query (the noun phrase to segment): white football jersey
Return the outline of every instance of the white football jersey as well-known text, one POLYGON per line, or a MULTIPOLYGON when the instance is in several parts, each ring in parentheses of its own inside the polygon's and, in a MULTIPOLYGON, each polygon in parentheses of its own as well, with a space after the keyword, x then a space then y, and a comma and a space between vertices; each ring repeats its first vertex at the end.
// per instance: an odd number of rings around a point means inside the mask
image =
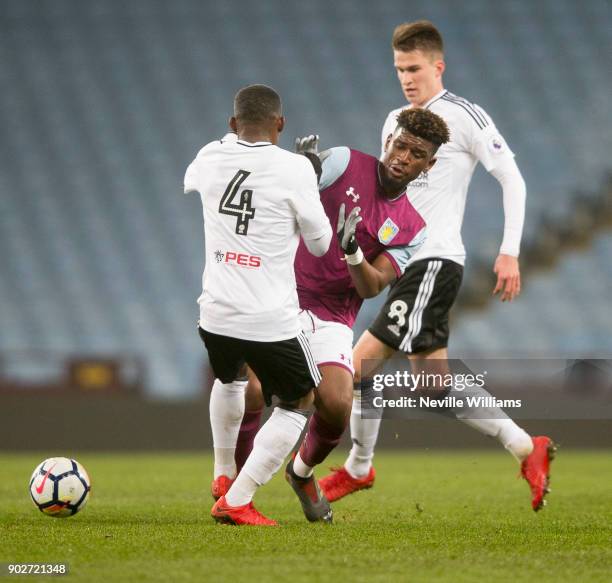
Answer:
MULTIPOLYGON (((430 172, 421 175, 408 186, 409 200, 426 221, 428 237, 422 247, 413 256, 410 262, 432 257, 446 258, 463 265, 465 261, 465 250, 461 235, 461 228, 465 209, 468 187, 477 163, 481 162, 487 171, 492 171, 503 158, 514 156, 487 113, 480 107, 443 89, 424 106, 446 120, 450 133, 450 141, 440 147, 436 155, 437 160, 430 172)), ((381 137, 383 154, 387 137, 395 131, 397 115, 404 109, 412 106, 408 105, 390 112, 384 124, 381 137)))
POLYGON ((200 327, 212 333, 254 341, 278 341, 296 337, 301 330, 298 317, 299 310, 293 263, 301 234, 306 239, 316 239, 329 232, 331 228, 320 201, 316 176, 308 158, 282 149, 268 142, 251 143, 234 139, 225 138, 206 145, 186 170, 184 192, 196 191, 200 193, 203 206, 205 241, 205 264, 202 293, 198 300, 200 308, 200 327))

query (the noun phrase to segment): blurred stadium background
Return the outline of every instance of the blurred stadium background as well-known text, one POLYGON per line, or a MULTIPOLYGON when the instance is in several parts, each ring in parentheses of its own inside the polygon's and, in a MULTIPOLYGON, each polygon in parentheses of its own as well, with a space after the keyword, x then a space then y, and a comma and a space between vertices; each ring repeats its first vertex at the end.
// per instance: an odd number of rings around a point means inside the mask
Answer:
MULTIPOLYGON (((0 375, 1 447, 16 447, 22 442, 20 430, 49 413, 60 416, 78 401, 81 421, 91 433, 104 436, 115 415, 134 420, 147 402, 150 426, 163 428, 170 409, 180 407, 189 440, 208 428, 202 404, 210 381, 205 354, 195 331, 203 256, 200 198, 182 194, 183 171, 203 144, 225 133, 235 90, 253 82, 270 84, 282 94, 288 123, 281 145, 290 148, 295 136, 319 132, 323 146, 348 145, 376 154, 380 151, 380 128, 389 110, 404 103, 392 64, 390 37, 395 24, 426 17, 439 26, 447 44, 445 87, 485 107, 514 151, 528 186, 528 206, 523 249, 524 293, 512 306, 490 301, 493 262, 500 242, 503 221, 501 190, 480 167, 472 183, 463 231, 469 257, 460 304, 455 310, 450 346, 452 355, 606 357, 611 354, 612 224, 612 118, 608 104, 612 89, 612 4, 607 0, 503 0, 359 1, 351 0, 292 2, 265 0, 258 2, 191 0, 4 0, 0 17, 0 155, 0 375), (107 394, 139 396, 119 401, 107 398, 107 394)), ((375 313, 380 301, 367 302, 355 331, 358 336, 375 313)), ((105 442, 121 448, 122 438, 105 442)))

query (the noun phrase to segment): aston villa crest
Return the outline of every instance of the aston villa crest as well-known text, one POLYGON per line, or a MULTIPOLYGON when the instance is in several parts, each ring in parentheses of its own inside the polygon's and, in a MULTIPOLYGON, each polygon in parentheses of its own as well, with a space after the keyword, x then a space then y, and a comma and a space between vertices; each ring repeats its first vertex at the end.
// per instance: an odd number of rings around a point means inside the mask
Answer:
POLYGON ((378 239, 382 244, 387 245, 391 242, 400 230, 398 226, 388 217, 378 231, 378 239))

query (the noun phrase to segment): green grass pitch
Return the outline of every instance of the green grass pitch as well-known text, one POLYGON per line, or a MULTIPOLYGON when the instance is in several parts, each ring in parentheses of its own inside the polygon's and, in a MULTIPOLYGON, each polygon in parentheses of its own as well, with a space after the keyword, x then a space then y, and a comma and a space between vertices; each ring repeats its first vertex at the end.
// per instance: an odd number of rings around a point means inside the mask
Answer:
MULTIPOLYGON (((105 582, 126 581, 310 581, 513 581, 610 581, 612 577, 612 456, 610 451, 560 451, 554 462, 549 505, 537 515, 530 510, 527 483, 516 478, 517 466, 505 452, 442 452, 436 451, 381 453, 375 458, 378 480, 373 490, 357 493, 335 504, 334 526, 306 523, 296 498, 279 473, 255 498, 258 509, 282 523, 280 528, 240 528, 214 524, 209 516, 211 459, 208 454, 108 455, 85 453, 74 455, 88 470, 93 480, 92 497, 81 514, 67 519, 52 519, 39 512, 28 497, 28 481, 33 468, 48 455, 0 454, 0 562, 68 562, 71 570, 65 581, 105 582)), ((340 453, 331 462, 341 462, 340 453)), ((46 580, 29 576, 27 580, 46 580)))

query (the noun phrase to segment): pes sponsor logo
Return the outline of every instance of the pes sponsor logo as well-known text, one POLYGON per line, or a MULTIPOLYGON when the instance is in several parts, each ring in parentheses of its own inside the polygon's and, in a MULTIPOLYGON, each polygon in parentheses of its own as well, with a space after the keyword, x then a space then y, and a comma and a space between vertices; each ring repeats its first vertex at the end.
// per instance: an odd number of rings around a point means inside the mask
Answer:
POLYGON ((217 250, 214 254, 216 262, 238 267, 242 267, 250 269, 257 269, 261 267, 262 261, 261 257, 244 253, 233 251, 224 251, 217 250))

